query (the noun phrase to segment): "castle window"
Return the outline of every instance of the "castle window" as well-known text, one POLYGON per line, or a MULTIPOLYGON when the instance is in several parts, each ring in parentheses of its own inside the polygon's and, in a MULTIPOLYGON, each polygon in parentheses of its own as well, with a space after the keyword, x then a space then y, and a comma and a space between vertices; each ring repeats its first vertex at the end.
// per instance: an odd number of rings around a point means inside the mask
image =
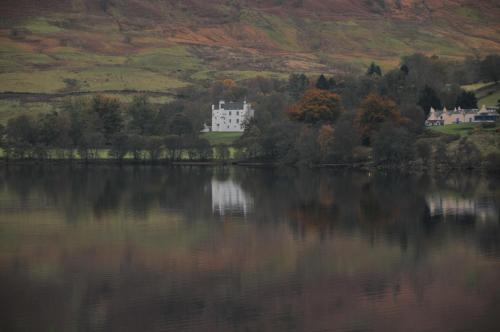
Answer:
POLYGON ((236 119, 236 123, 239 123, 239 119, 236 119))
POLYGON ((236 115, 239 116, 239 111, 238 112, 237 110, 236 115))
POLYGON ((232 111, 229 111, 229 115, 230 117, 232 113, 230 112, 232 111))

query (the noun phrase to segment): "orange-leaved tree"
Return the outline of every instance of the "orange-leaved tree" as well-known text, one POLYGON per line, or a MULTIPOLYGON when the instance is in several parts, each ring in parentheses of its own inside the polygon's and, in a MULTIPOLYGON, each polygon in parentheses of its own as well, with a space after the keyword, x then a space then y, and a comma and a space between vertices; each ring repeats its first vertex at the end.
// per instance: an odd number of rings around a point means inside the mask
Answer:
POLYGON ((328 124, 335 123, 342 111, 341 98, 336 94, 329 91, 317 89, 311 89, 306 91, 300 100, 288 111, 291 119, 301 122, 312 124, 328 124))
POLYGON ((391 122, 397 125, 401 124, 403 120, 395 102, 388 98, 372 93, 365 98, 360 105, 357 112, 357 121, 362 139, 365 144, 369 144, 373 134, 377 132, 384 123, 391 122))

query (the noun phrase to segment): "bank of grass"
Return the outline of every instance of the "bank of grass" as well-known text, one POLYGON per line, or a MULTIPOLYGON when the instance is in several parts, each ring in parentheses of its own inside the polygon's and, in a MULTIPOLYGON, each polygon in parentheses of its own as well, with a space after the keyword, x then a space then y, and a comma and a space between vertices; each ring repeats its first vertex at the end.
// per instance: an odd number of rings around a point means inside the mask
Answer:
POLYGON ((480 99, 478 103, 479 105, 494 106, 498 105, 500 100, 500 84, 498 87, 499 90, 495 92, 492 92, 489 94, 480 99))
MULTIPOLYGON (((84 161, 79 154, 77 150, 73 150, 71 155, 71 150, 65 150, 63 154, 59 151, 52 149, 47 152, 47 160, 58 161, 56 160, 65 161, 84 161), (64 155, 63 158, 59 156, 64 155)), ((173 162, 214 162, 221 161, 218 159, 216 147, 214 145, 213 150, 213 156, 211 159, 203 161, 190 159, 189 156, 188 151, 183 150, 180 154, 180 158, 173 162)), ((96 161, 116 161, 110 155, 110 149, 97 149, 95 157, 87 159, 89 162, 96 161)), ((229 160, 235 160, 238 151, 233 147, 229 147, 229 160)), ((167 153, 163 151, 155 162, 164 162, 168 160, 167 153)), ((147 156, 147 151, 143 151, 142 154, 143 158, 137 162, 152 162, 147 156)), ((124 161, 134 161, 134 157, 133 153, 127 153, 123 158, 124 161)), ((0 148, 0 158, 5 158, 5 154, 4 150, 0 148)), ((36 158, 29 159, 26 160, 36 160, 36 158)))
MULTIPOLYGON (((0 99, 0 124, 6 124, 9 119, 22 115, 38 116, 37 115, 59 110, 65 101, 69 100, 76 97, 66 96, 68 97, 55 98, 48 101, 41 100, 25 101, 21 99, 0 99)), ((120 102, 125 104, 130 103, 137 94, 104 93, 104 95, 108 97, 118 99, 120 102)), ((160 96, 152 95, 147 97, 152 104, 164 104, 172 101, 175 97, 165 96, 160 96)), ((91 94, 86 96, 78 97, 77 98, 92 98, 91 94)))
POLYGON ((480 89, 488 87, 494 84, 493 82, 478 82, 480 83, 476 83, 465 85, 463 85, 462 88, 466 91, 470 91, 474 92, 480 89))
POLYGON ((467 136, 476 128, 480 125, 479 124, 469 123, 461 123, 459 124, 453 124, 442 126, 438 126, 430 127, 429 130, 444 134, 452 135, 467 136))
POLYGON ((201 69, 201 64, 200 59, 190 54, 186 47, 182 46, 175 46, 177 47, 165 48, 161 48, 143 51, 129 57, 128 64, 134 67, 141 68, 155 72, 158 72, 167 74, 176 72, 177 73, 184 71, 197 71, 201 69))
POLYGON ((476 83, 462 86, 463 89, 467 91, 474 92, 478 100, 478 106, 480 107, 484 105, 487 106, 497 106, 499 102, 500 98, 500 84, 492 82, 480 82, 476 83))
POLYGON ((55 103, 39 102, 22 102, 18 100, 0 100, 0 124, 5 124, 8 120, 17 116, 24 115, 28 115, 35 116, 43 113, 47 113, 56 109, 55 103))
POLYGON ((67 80, 74 80, 74 87, 70 87, 79 91, 88 91, 97 92, 111 90, 129 90, 152 91, 169 91, 186 86, 187 83, 166 75, 129 67, 98 67, 100 68, 88 69, 79 71, 57 70, 51 70, 17 73, 6 73, 0 74, 0 92, 54 93, 64 91, 67 87, 67 80))
POLYGON ((199 136, 208 140, 212 146, 214 146, 222 144, 229 145, 233 145, 236 140, 241 137, 242 133, 240 132, 209 132, 207 133, 203 133, 199 136))
POLYGON ((485 157, 491 153, 500 153, 500 135, 498 126, 487 128, 483 128, 481 124, 475 124, 463 123, 437 127, 432 127, 427 131, 439 135, 431 137, 428 143, 432 144, 438 140, 443 139, 448 142, 448 150, 452 150, 457 147, 459 140, 451 137, 451 141, 445 138, 445 136, 453 136, 462 138, 467 137, 467 139, 473 142, 480 151, 482 156, 485 157))

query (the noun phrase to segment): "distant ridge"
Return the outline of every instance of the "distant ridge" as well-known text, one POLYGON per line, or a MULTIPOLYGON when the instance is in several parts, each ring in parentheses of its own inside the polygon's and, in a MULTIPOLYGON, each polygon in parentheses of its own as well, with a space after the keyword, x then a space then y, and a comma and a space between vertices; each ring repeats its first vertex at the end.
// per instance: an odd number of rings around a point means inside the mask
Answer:
POLYGON ((1 78, 0 91, 28 92, 81 91, 96 90, 148 89, 147 81, 156 82, 161 89, 179 87, 193 82, 222 77, 239 79, 259 75, 287 75, 291 72, 334 73, 349 70, 363 71, 374 60, 386 70, 397 65, 401 56, 418 52, 450 59, 461 59, 467 56, 481 56, 492 53, 500 53, 500 3, 495 0, 285 0, 58 0, 2 0, 0 4, 0 71, 1 78), (45 72, 44 82, 36 82, 37 86, 29 85, 23 76, 15 73, 45 72), (144 77, 144 85, 129 85, 127 70, 144 77), (124 69, 119 76, 116 68, 124 69), (114 85, 108 82, 122 82, 114 85))

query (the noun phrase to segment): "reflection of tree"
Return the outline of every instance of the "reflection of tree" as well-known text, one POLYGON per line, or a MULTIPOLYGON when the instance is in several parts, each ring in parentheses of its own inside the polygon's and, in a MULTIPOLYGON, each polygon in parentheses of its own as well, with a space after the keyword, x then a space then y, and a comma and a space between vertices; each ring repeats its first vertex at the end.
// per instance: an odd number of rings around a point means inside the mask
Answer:
MULTIPOLYGON (((405 251, 411 245, 418 260, 426 253, 430 246, 441 246, 445 232, 460 237, 471 237, 477 216, 468 214, 456 214, 453 219, 448 218, 445 224, 443 217, 431 214, 425 196, 430 192, 442 191, 466 196, 477 200, 491 192, 485 179, 476 175, 469 177, 462 174, 450 174, 433 178, 427 175, 421 176, 409 176, 405 174, 388 174, 376 173, 371 176, 363 173, 350 172, 285 169, 261 170, 241 170, 232 176, 238 183, 256 199, 252 219, 262 223, 290 222, 294 230, 300 234, 311 232, 323 237, 335 228, 345 231, 359 231, 371 240, 379 238, 396 243, 405 251)), ((498 203, 490 202, 490 206, 498 206, 498 203)))
MULTIPOLYGON (((0 330, 90 330, 123 331, 152 330, 267 330, 353 330, 352 313, 374 316, 374 310, 392 310, 396 302, 403 315, 391 315, 388 324, 383 315, 375 314, 385 324, 375 330, 409 330, 417 317, 442 327, 442 310, 429 310, 426 305, 431 298, 434 308, 453 308, 458 312, 452 329, 461 329, 465 319, 477 314, 467 310, 480 308, 482 317, 493 317, 483 323, 496 323, 496 307, 487 305, 498 302, 496 257, 500 256, 500 226, 496 220, 484 224, 432 216, 425 198, 429 193, 444 189, 442 194, 460 194, 498 207, 495 181, 478 177, 461 185, 461 176, 448 175, 441 189, 434 178, 321 170, 176 167, 59 167, 13 167, 0 170, 0 212, 7 214, 12 206, 35 210, 48 207, 63 211, 74 224, 45 230, 40 236, 32 237, 32 230, 2 224, 2 244, 6 246, 0 266, 0 330), (212 217, 211 183, 213 179, 232 182, 253 199, 253 208, 245 219, 225 224, 212 217), (118 223, 118 228, 107 227, 127 213, 142 222, 118 223), (462 286, 472 284, 492 292, 472 292, 462 286), (94 218, 101 222, 88 226, 84 222, 94 218), (471 253, 476 245, 485 257, 471 253), (154 227, 142 227, 149 221, 154 227), (21 315, 30 319, 12 319, 21 315)), ((27 225, 36 227, 36 221, 27 225)))
POLYGON ((210 183, 212 173, 210 169, 173 167, 169 168, 144 166, 136 167, 97 166, 93 167, 77 166, 70 167, 62 166, 46 166, 42 167, 16 166, 3 169, 0 173, 0 186, 5 186, 9 193, 15 195, 21 206, 29 205, 33 209, 33 203, 39 201, 40 205, 52 205, 61 211, 65 212, 68 222, 76 222, 91 218, 100 219, 105 218, 107 214, 115 214, 120 210, 132 212, 137 218, 146 218, 151 209, 157 207, 183 212, 189 217, 203 218, 211 213, 211 202, 206 190, 210 183))

